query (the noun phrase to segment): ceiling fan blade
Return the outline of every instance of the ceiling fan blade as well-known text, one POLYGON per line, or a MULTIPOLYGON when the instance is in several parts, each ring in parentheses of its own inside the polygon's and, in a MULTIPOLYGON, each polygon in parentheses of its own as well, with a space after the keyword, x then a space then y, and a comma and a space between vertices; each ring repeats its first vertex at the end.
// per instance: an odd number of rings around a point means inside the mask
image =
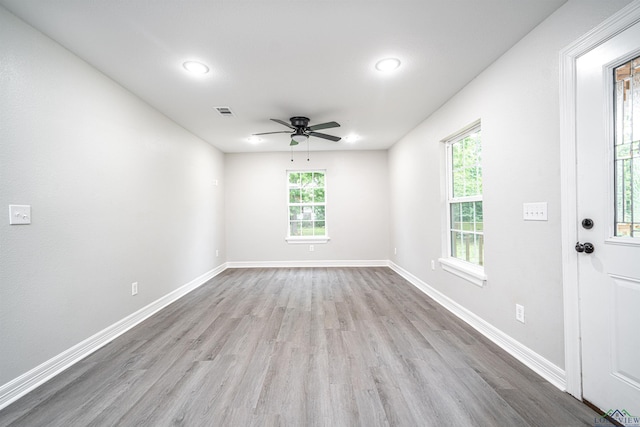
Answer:
POLYGON ((334 121, 330 121, 332 122, 328 122, 315 125, 308 127, 308 130, 313 131, 323 129, 339 127, 341 125, 334 121))
POLYGON ((338 137, 322 133, 314 132, 309 132, 309 135, 312 136, 321 138, 337 142, 341 140, 341 137, 338 137))
POLYGON ((295 130, 296 128, 291 125, 291 124, 286 122, 282 120, 276 119, 269 119, 271 120, 278 123, 295 130))
POLYGON ((290 134, 292 132, 288 131, 276 131, 278 132, 273 132, 255 133, 251 135, 262 135, 273 134, 286 133, 290 134))
POLYGON ((298 145, 298 141, 297 143, 296 141, 292 139, 290 143, 290 146, 298 145))

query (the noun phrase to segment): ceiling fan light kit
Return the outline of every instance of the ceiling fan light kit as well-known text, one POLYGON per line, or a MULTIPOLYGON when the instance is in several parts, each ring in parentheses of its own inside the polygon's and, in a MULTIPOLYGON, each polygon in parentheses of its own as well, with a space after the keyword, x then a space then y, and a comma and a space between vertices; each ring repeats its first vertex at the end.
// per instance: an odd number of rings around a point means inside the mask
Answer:
POLYGON ((305 134, 297 131, 292 136, 292 146, 294 141, 296 144, 301 143, 307 140, 308 139, 308 135, 305 134))

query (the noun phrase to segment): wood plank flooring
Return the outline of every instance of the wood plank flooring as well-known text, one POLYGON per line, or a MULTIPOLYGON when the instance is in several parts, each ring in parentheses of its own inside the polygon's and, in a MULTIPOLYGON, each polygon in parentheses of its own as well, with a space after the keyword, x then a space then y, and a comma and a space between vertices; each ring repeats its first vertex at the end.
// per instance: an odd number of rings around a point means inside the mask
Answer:
POLYGON ((388 268, 301 268, 297 269, 234 269, 228 270, 0 412, 0 426, 278 426, 593 426, 596 412, 551 385, 442 308, 388 268))

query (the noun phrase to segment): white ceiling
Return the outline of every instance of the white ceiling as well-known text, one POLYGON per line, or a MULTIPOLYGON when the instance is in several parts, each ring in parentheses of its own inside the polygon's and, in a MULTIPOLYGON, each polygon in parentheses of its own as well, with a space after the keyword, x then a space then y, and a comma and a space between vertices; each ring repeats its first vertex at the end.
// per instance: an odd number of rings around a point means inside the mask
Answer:
POLYGON ((422 121, 567 0, 152 0, 0 0, 1 5, 55 40, 195 134, 225 152, 288 151, 290 138, 285 134, 267 135, 259 145, 245 141, 252 133, 287 130, 268 118, 285 119, 295 115, 308 116, 313 124, 335 120, 343 126, 320 131, 342 137, 354 133, 362 138, 355 143, 331 142, 311 137, 311 150, 348 149, 387 149, 422 121), (389 55, 401 59, 402 67, 386 76, 373 69, 376 61, 389 55), (193 58, 209 65, 211 72, 197 78, 183 70, 182 63, 193 58), (220 117, 214 107, 231 107, 234 117, 220 117))

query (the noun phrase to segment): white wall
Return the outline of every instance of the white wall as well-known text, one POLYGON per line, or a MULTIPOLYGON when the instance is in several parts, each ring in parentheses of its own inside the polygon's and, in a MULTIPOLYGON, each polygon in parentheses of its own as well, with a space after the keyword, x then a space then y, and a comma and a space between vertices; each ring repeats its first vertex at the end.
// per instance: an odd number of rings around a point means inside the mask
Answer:
POLYGON ((215 249, 224 250, 223 187, 213 187, 213 180, 223 178, 224 155, 173 122, 51 40, 0 8, 0 185, 0 384, 3 384, 221 264, 224 258, 215 258, 215 249), (8 226, 8 204, 31 204, 33 223, 27 226, 8 226), (139 282, 139 295, 131 297, 131 282, 139 282))
POLYGON ((449 101, 393 147, 389 154, 391 197, 391 246, 398 250, 392 261, 558 366, 564 367, 560 203, 559 97, 558 53, 562 48, 624 6, 629 1, 577 1, 571 0, 535 29, 449 101), (478 119, 482 120, 486 273, 488 277, 487 287, 480 288, 438 268, 432 272, 429 261, 442 256, 441 197, 443 145, 439 141, 478 119), (549 222, 523 222, 522 203, 548 201, 549 222), (526 313, 526 325, 515 321, 515 303, 524 304, 526 313))
POLYGON ((296 151, 292 163, 290 153, 225 154, 226 218, 227 260, 231 262, 318 261, 336 260, 343 261, 360 261, 387 260, 389 255, 389 204, 387 151, 363 151, 311 152, 310 162, 306 160, 306 152, 296 151), (315 251, 310 253, 308 245, 290 244, 285 241, 287 233, 287 179, 286 170, 325 169, 327 190, 327 227, 330 240, 327 244, 314 244, 315 251))

